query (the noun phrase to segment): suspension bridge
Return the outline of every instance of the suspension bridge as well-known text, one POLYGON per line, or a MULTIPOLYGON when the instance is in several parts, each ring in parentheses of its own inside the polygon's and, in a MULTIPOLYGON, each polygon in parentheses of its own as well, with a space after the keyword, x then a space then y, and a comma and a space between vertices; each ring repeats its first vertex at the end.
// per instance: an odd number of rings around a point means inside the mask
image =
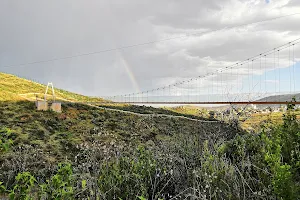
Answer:
MULTIPOLYGON (((206 67, 206 73, 177 82, 168 84, 161 87, 143 91, 126 94, 117 95, 104 98, 109 100, 109 103, 148 104, 240 104, 286 104, 291 103, 293 96, 300 93, 300 47, 299 49, 300 38, 294 40, 264 52, 259 53, 242 61, 233 63, 229 65, 220 67, 206 67), (289 96, 291 100, 283 100, 283 96, 289 96)), ((298 105, 300 102, 292 102, 298 105)), ((238 60, 241 58, 235 58, 238 60)))
MULTIPOLYGON (((216 105, 231 104, 286 104, 291 103, 294 96, 298 96, 297 102, 292 101, 295 104, 300 104, 300 49, 299 45, 300 41, 300 37, 281 45, 273 48, 267 51, 262 52, 259 48, 256 55, 251 55, 246 59, 238 57, 233 59, 243 61, 229 63, 228 65, 223 65, 221 61, 219 63, 201 67, 203 70, 193 77, 187 78, 183 78, 179 81, 172 81, 167 84, 158 84, 163 86, 125 94, 120 94, 112 96, 101 96, 108 101, 102 103, 129 104, 218 104, 216 105)), ((87 53, 30 62, 26 63, 2 66, 1 68, 23 67, 24 66, 63 60, 121 50, 163 42, 175 39, 185 38, 194 35, 203 35, 222 31, 226 29, 233 29, 250 25, 258 24, 285 18, 300 14, 299 12, 287 15, 268 19, 262 21, 258 21, 211 30, 198 33, 152 41, 87 53)), ((99 103, 97 102, 88 102, 91 103, 99 103)))

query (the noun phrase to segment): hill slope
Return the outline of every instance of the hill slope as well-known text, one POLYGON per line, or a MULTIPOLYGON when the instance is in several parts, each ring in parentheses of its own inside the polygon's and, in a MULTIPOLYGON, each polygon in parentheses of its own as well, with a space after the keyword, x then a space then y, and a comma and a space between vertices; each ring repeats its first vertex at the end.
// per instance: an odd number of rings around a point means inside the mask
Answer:
POLYGON ((298 94, 294 94, 278 95, 270 96, 263 98, 257 101, 281 101, 285 102, 286 101, 291 101, 295 96, 296 101, 300 101, 300 93, 298 94))
POLYGON ((108 149, 111 147, 127 147, 134 146, 138 143, 145 143, 149 142, 160 143, 161 139, 182 132, 189 134, 193 134, 202 135, 203 139, 217 136, 216 134, 220 132, 226 138, 230 138, 237 132, 225 124, 215 121, 209 121, 202 123, 187 119, 158 116, 142 116, 134 114, 108 110, 103 109, 81 104, 73 104, 63 105, 63 113, 45 112, 36 111, 35 107, 33 102, 20 101, 15 103, 7 102, 0 103, 0 127, 4 127, 10 129, 14 134, 14 145, 30 144, 48 153, 56 160, 60 160, 70 154, 76 153, 76 145, 84 144, 89 146, 95 143, 100 146, 108 149))
MULTIPOLYGON (((297 102, 299 102, 300 100, 300 93, 296 94, 291 94, 281 95, 277 95, 269 96, 258 100, 256 101, 263 102, 267 101, 271 102, 275 102, 273 101, 278 102, 278 101, 283 102, 291 102, 294 97, 297 102)), ((276 108, 280 107, 280 105, 276 105, 272 104, 273 105, 258 105, 257 107, 261 109, 268 108, 266 107, 276 108)))
MULTIPOLYGON (((242 132, 225 123, 204 120, 199 117, 192 117, 192 113, 181 115, 161 109, 134 106, 106 108, 76 103, 63 103, 62 113, 47 111, 37 111, 33 101, 20 101, 20 94, 27 91, 26 99, 30 99, 29 94, 33 93, 29 90, 42 91, 44 86, 9 75, 1 74, 6 81, 2 80, 1 97, 6 101, 0 101, 0 199, 116 199, 175 199, 208 199, 233 199, 266 199, 296 199, 300 185, 297 165, 292 165, 295 159, 291 156, 291 161, 287 160, 288 166, 292 166, 293 175, 288 171, 289 181, 279 186, 281 193, 270 191, 276 172, 270 171, 270 165, 265 159, 271 150, 269 144, 274 144, 285 147, 287 153, 299 148, 299 140, 277 143, 285 140, 277 138, 282 135, 286 138, 294 138, 299 131, 299 126, 296 121, 286 120, 287 123, 293 124, 293 129, 288 126, 276 127, 275 132, 271 129, 262 135, 242 132), (295 144, 286 148, 285 144, 295 144), (272 140, 273 134, 279 134, 272 140), (289 198, 283 198, 287 193, 289 198), (291 193, 288 188, 292 188, 291 193)), ((60 90, 57 90, 61 98, 72 98, 77 101, 90 98, 60 90)), ((290 158, 283 154, 282 158, 290 158)), ((299 152, 294 158, 299 158, 299 152)), ((277 156, 278 150, 274 149, 277 156)))
MULTIPOLYGON (((27 99, 28 100, 33 100, 36 98, 36 94, 39 98, 43 98, 46 88, 46 86, 41 84, 12 75, 3 73, 0 73, 0 101, 15 101, 27 99)), ((78 102, 87 102, 85 101, 101 102, 104 100, 100 98, 86 97, 88 96, 86 96, 73 93, 63 90, 59 89, 55 89, 56 98, 59 100, 78 102)), ((49 96, 50 95, 52 91, 48 91, 49 96)))
POLYGON ((156 146, 162 143, 167 138, 177 134, 184 134, 199 135, 203 140, 208 139, 220 138, 229 139, 233 137, 238 131, 227 125, 217 121, 206 121, 201 118, 190 115, 185 115, 166 110, 142 106, 115 106, 107 108, 78 104, 76 102, 90 101, 104 102, 99 98, 92 98, 58 89, 54 90, 58 99, 66 100, 75 102, 63 104, 62 113, 46 112, 37 111, 33 102, 26 100, 34 100, 37 93, 41 98, 45 89, 45 85, 40 84, 8 74, 0 73, 0 133, 8 129, 11 134, 10 138, 13 142, 13 150, 8 152, 0 158, 0 163, 11 161, 22 155, 17 155, 18 147, 34 147, 26 152, 29 156, 39 150, 40 160, 48 164, 60 162, 66 158, 73 160, 76 155, 81 151, 83 144, 85 149, 96 148, 100 148, 103 153, 108 156, 112 151, 135 148, 139 144, 146 144, 150 146, 156 146))

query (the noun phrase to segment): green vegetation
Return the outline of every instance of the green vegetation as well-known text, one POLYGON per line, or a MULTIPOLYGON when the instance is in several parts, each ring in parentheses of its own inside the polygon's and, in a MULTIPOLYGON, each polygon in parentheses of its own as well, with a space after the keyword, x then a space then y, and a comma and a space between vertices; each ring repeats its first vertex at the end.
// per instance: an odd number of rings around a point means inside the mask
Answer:
POLYGON ((99 107, 105 108, 109 108, 136 113, 143 114, 162 115, 180 116, 189 118, 202 120, 204 119, 214 121, 216 121, 216 119, 208 119, 208 113, 207 115, 203 115, 195 114, 196 112, 197 114, 198 110, 195 112, 186 112, 185 109, 183 109, 184 111, 179 112, 177 109, 173 108, 156 108, 149 106, 125 105, 127 104, 121 105, 117 105, 99 104, 99 107))
POLYGON ((208 112, 207 109, 202 108, 194 106, 179 106, 177 107, 165 107, 165 109, 180 113, 185 114, 199 116, 205 116, 205 115, 208 116, 208 112), (202 113, 203 115, 201 115, 202 113))
MULTIPOLYGON (((13 141, 15 146, 27 144, 43 151, 42 161, 48 162, 61 161, 66 155, 75 156, 81 145, 89 146, 96 142, 104 152, 109 152, 111 147, 129 148, 133 145, 140 143, 149 142, 151 145, 162 138, 168 137, 180 132, 187 131, 193 134, 201 134, 213 132, 219 129, 228 130, 227 125, 219 123, 212 124, 206 123, 199 125, 198 121, 193 121, 186 119, 178 119, 159 116, 142 117, 133 114, 123 113, 116 111, 109 111, 80 104, 63 104, 62 113, 48 112, 43 112, 37 111, 33 102, 20 101, 18 102, 0 102, 0 124, 3 129, 10 129, 10 137, 13 141)), ((231 133, 226 135, 233 135, 234 131, 231 133)), ((10 152, 6 155, 9 156, 10 152)))
POLYGON ((19 102, 11 103, 5 102, 0 105, 0 117, 2 139, 3 143, 9 143, 9 147, 1 153, 0 177, 2 194, 13 199, 186 199, 297 199, 300 194, 300 144, 300 125, 296 118, 296 111, 291 104, 282 119, 282 124, 265 123, 260 133, 252 134, 237 130, 226 124, 211 121, 203 122, 158 116, 149 117, 111 111, 75 104, 64 105, 63 113, 45 112, 36 112, 32 102, 19 102))
POLYGON ((10 148, 13 143, 12 138, 11 140, 11 135, 12 131, 10 129, 6 128, 2 128, 0 131, 0 152, 3 153, 7 152, 10 148))
MULTIPOLYGON (((264 123, 269 122, 267 123, 271 122, 275 124, 283 124, 283 117, 285 112, 283 111, 279 111, 281 112, 260 113, 255 113, 251 114, 251 117, 249 117, 245 120, 241 122, 241 124, 242 128, 247 129, 252 128, 256 130, 260 128, 264 123)), ((297 119, 300 119, 300 111, 296 109, 295 112, 297 119)))
POLYGON ((168 110, 142 106, 108 105, 104 108, 73 103, 63 104, 62 113, 37 111, 33 102, 27 101, 18 101, 17 94, 23 91, 21 85, 15 93, 9 82, 1 86, 12 95, 10 101, 0 101, 0 198, 7 199, 109 199, 135 199, 146 200, 155 199, 159 200, 176 199, 278 199, 291 200, 300 198, 300 123, 296 116, 300 113, 293 105, 288 105, 286 111, 282 110, 280 115, 276 113, 278 121, 273 120, 274 113, 266 113, 266 118, 261 119, 255 132, 245 132, 233 117, 237 116, 238 110, 223 114, 228 114, 229 119, 222 122, 215 119, 221 116, 220 112, 191 108, 175 108, 168 110), (111 108, 123 110, 111 110, 106 108, 111 108))
MULTIPOLYGON (((24 99, 31 100, 35 100, 37 95, 39 98, 43 98, 46 88, 46 86, 38 83, 21 78, 18 77, 13 75, 2 73, 0 73, 0 101, 13 101, 26 100, 24 99)), ((65 100, 77 102, 103 102, 103 99, 97 98, 88 97, 63 90, 59 89, 55 89, 56 97, 57 99, 61 100, 65 100)), ((50 96, 51 92, 49 89, 48 93, 50 96)))
MULTIPOLYGON (((283 117, 285 112, 283 107, 276 111, 270 108, 261 110, 256 110, 249 108, 244 109, 240 108, 236 109, 235 113, 228 113, 227 108, 226 107, 212 110, 211 108, 205 108, 189 106, 179 106, 177 107, 166 107, 165 109, 172 112, 177 114, 181 114, 185 116, 205 118, 211 118, 212 116, 217 119, 223 121, 223 120, 231 123, 232 119, 237 119, 240 126, 242 128, 245 130, 251 130, 260 131, 261 127, 266 123, 283 124, 283 117)), ((296 107, 294 112, 297 118, 300 119, 300 109, 296 107)))

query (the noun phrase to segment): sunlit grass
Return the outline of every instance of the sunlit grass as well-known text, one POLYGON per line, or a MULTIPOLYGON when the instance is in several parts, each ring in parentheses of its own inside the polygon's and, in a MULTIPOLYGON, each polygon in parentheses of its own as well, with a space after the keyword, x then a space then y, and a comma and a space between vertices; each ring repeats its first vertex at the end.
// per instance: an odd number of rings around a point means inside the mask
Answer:
MULTIPOLYGON (((258 129, 264 123, 269 123, 276 124, 278 125, 283 123, 282 117, 283 117, 284 112, 273 112, 269 113, 256 113, 251 115, 248 119, 241 123, 242 128, 247 129, 258 129)), ((297 119, 300 119, 300 111, 296 111, 295 114, 297 115, 297 119)))
MULTIPOLYGON (((45 89, 46 91, 46 86, 35 82, 12 75, 3 73, 0 73, 0 101, 8 101, 31 100, 35 100, 37 97, 41 99, 44 97, 45 89)), ((88 97, 83 95, 77 94, 60 89, 55 88, 55 93, 57 100, 67 101, 82 102, 103 102, 103 99, 94 97, 88 97)), ((48 98, 51 98, 52 91, 48 89, 48 98)))
POLYGON ((199 116, 199 114, 200 108, 198 108, 194 106, 179 106, 177 107, 165 107, 163 108, 174 112, 176 112, 181 114, 185 114, 199 116))

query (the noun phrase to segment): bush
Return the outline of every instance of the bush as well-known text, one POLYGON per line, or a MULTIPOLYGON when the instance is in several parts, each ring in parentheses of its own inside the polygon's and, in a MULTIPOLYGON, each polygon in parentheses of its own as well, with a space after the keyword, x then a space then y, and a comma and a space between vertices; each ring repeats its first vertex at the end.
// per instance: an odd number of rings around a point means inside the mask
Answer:
POLYGON ((56 174, 49 179, 51 180, 47 180, 45 184, 42 184, 38 186, 40 187, 39 196, 43 199, 72 199, 74 196, 74 191, 73 189, 74 185, 74 181, 72 175, 72 169, 71 164, 67 163, 61 163, 59 164, 58 165, 58 170, 56 174))
POLYGON ((9 198, 12 199, 28 200, 33 199, 35 198, 34 192, 36 180, 30 173, 31 172, 22 172, 24 173, 19 173, 16 177, 16 182, 14 188, 13 186, 13 190, 9 191, 9 198))
POLYGON ((103 198, 108 199, 113 199, 113 197, 118 197, 122 199, 135 199, 137 195, 143 196, 148 198, 152 179, 154 180, 156 175, 159 175, 156 169, 157 165, 155 160, 151 152, 140 146, 134 156, 127 157, 127 156, 120 157, 119 159, 102 164, 100 174, 98 181, 100 190, 103 198))
POLYGON ((10 129, 6 128, 2 128, 1 130, 0 128, 0 151, 1 153, 5 153, 9 150, 13 143, 12 136, 12 131, 10 129))
MULTIPOLYGON (((15 148, 13 152, 17 158, 11 162, 5 161, 6 168, 10 163, 13 169, 6 173, 0 173, 5 184, 0 182, 0 191, 14 199, 133 199, 271 199, 298 199, 300 194, 300 125, 296 118, 294 106, 289 104, 281 125, 262 127, 262 131, 258 134, 234 132, 227 135, 221 126, 204 127, 201 123, 185 132, 175 128, 172 134, 165 134, 161 140, 157 140, 156 136, 150 137, 155 142, 150 146, 137 145, 137 149, 125 148, 121 151, 115 146, 102 148, 96 140, 92 143, 79 145, 71 156, 76 156, 69 161, 53 165, 45 165, 41 168, 47 168, 47 173, 37 173, 37 169, 42 159, 39 152, 34 148, 28 148, 28 151, 22 151, 15 148), (208 130, 215 130, 206 135, 192 130, 202 128, 204 132, 208 130), (110 153, 104 155, 104 150, 110 153), (22 156, 30 157, 24 160, 22 156), (7 189, 5 185, 11 185, 7 189)), ((11 131, 7 129, 2 129, 2 145, 11 139, 11 131)), ((72 134, 56 134, 64 142, 73 138, 72 134)), ((138 123, 131 126, 144 126, 149 121, 138 123)), ((159 132, 154 126, 144 130, 159 132)), ((170 131, 166 125, 158 127, 166 131, 170 131)), ((123 126, 127 125, 114 121, 115 126, 123 126)), ((108 129, 115 129, 107 124, 108 129)), ((158 118, 154 120, 164 121, 158 118)), ((140 137, 144 137, 141 133, 140 137)))
POLYGON ((283 125, 276 127, 268 132, 262 132, 262 136, 263 142, 265 146, 264 151, 264 156, 272 174, 272 183, 275 194, 284 199, 296 199, 300 194, 300 178, 299 180, 300 172, 300 164, 299 166, 300 158, 300 129, 299 122, 297 122, 296 116, 294 112, 295 110, 295 105, 291 104, 292 105, 288 105, 286 114, 284 114, 283 119, 284 122, 283 125))

